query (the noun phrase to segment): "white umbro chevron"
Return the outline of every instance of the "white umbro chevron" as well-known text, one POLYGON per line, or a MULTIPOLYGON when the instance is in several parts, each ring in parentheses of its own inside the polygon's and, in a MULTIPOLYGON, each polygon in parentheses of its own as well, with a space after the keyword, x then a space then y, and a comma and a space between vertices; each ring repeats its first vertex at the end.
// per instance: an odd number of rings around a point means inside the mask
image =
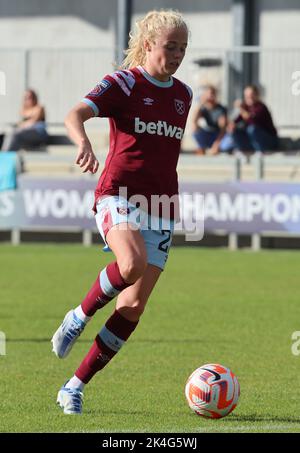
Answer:
POLYGON ((135 79, 133 74, 129 71, 117 71, 112 74, 112 76, 126 95, 130 97, 132 89, 135 83, 135 79))

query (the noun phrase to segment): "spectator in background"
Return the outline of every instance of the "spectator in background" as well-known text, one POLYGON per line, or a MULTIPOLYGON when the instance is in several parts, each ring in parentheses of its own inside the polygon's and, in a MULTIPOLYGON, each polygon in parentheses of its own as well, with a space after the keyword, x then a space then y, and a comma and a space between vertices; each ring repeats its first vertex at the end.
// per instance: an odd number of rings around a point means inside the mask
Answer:
POLYGON ((204 155, 207 149, 209 149, 209 154, 218 154, 220 150, 222 140, 226 131, 227 121, 227 113, 225 107, 218 103, 217 98, 217 89, 213 86, 210 85, 206 87, 201 99, 201 101, 193 117, 193 136, 197 143, 198 147, 196 151, 197 155, 204 155))
POLYGON ((267 107, 260 99, 260 94, 258 88, 253 85, 249 85, 244 90, 244 101, 236 100, 234 106, 237 110, 237 115, 235 119, 228 124, 227 130, 231 136, 232 140, 232 145, 234 149, 242 151, 262 151, 275 150, 278 144, 278 140, 276 128, 274 126, 271 114, 267 107))
POLYGON ((26 149, 33 149, 46 143, 48 139, 48 135, 46 130, 45 115, 44 107, 39 104, 37 94, 31 88, 25 91, 23 99, 23 104, 20 113, 22 120, 10 133, 6 134, 3 142, 2 149, 4 151, 17 151, 23 148, 26 149))

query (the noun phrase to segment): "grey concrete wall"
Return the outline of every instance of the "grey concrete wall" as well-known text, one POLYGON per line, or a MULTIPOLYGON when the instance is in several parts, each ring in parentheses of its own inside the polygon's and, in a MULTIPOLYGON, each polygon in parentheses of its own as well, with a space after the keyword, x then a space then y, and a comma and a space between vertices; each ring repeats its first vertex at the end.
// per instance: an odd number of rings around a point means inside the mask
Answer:
MULTIPOLYGON (((117 10, 117 0, 50 0, 0 0, 0 48, 7 47, 110 47, 116 43, 114 34, 117 10)), ((146 13, 149 9, 172 8, 178 9, 183 12, 190 27, 192 34, 191 46, 196 47, 229 47, 232 42, 231 0, 188 0, 184 2, 176 0, 134 0, 134 18, 140 17, 146 13)), ((257 9, 260 28, 259 45, 297 46, 300 38, 300 0, 257 0, 257 9)))
MULTIPOLYGON (((0 47, 15 47, 28 48, 45 47, 49 48, 58 47, 111 47, 115 45, 115 38, 114 34, 117 12, 117 0, 52 0, 48 2, 44 0, 0 0, 0 47)), ((231 0, 189 0, 185 2, 174 0, 147 1, 145 0, 139 1, 134 2, 134 19, 143 16, 149 9, 174 8, 183 12, 190 27, 192 35, 191 45, 195 47, 203 46, 208 47, 227 46, 231 44, 231 17, 230 12, 231 0)))
POLYGON ((151 3, 151 9, 172 8, 177 9, 183 13, 191 32, 191 37, 190 46, 194 48, 204 47, 226 47, 231 45, 232 39, 231 4, 231 0, 188 0, 184 2, 176 0, 153 0, 150 2, 145 1, 135 1, 134 15, 134 19, 142 17, 149 9, 149 4, 151 3))
POLYGON ((53 0, 49 1, 45 0, 0 0, 0 47, 34 48, 39 47, 55 48, 60 47, 93 47, 109 47, 114 46, 114 34, 117 0, 53 0))

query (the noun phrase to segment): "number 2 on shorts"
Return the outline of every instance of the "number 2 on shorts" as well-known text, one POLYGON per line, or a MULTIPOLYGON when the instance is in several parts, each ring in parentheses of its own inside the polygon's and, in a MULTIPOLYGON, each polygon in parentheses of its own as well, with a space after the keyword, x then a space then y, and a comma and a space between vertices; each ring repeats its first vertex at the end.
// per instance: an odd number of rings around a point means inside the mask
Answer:
POLYGON ((171 237, 171 230, 161 230, 162 234, 165 235, 165 234, 167 235, 166 239, 165 239, 159 243, 158 248, 160 250, 166 253, 167 253, 170 246, 170 242, 169 244, 171 237))

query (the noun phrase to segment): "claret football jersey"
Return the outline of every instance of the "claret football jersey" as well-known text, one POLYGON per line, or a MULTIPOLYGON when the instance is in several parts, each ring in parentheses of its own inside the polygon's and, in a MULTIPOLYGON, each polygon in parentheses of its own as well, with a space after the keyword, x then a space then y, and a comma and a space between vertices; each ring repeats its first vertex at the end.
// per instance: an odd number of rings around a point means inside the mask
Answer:
POLYGON ((98 182, 95 194, 95 201, 104 195, 118 195, 120 187, 126 187, 128 198, 134 195, 143 195, 149 202, 152 195, 166 195, 170 197, 178 193, 178 184, 176 168, 180 151, 180 147, 192 98, 192 92, 189 87, 174 77, 170 77, 169 81, 162 82, 150 76, 140 65, 139 66, 130 70, 121 70, 105 76, 83 100, 87 104, 92 108, 96 116, 109 118, 110 126, 110 145, 104 168, 98 182))

